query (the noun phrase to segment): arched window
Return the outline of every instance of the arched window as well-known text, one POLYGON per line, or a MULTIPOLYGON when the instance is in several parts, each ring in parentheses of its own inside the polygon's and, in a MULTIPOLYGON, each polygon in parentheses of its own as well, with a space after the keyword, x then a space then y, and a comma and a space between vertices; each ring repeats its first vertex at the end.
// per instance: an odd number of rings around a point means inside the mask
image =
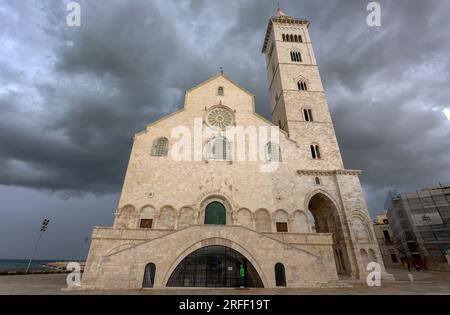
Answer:
POLYGON ((298 42, 298 36, 296 35, 294 35, 295 42, 298 42))
POLYGON ((304 118, 306 122, 310 122, 314 121, 312 113, 312 110, 310 109, 304 109, 303 111, 304 115, 304 118))
POLYGON ((154 280, 156 271, 156 267, 154 263, 149 263, 145 268, 143 284, 143 288, 152 288, 154 285, 154 280))
POLYGON ((321 185, 321 181, 319 177, 315 177, 314 179, 315 185, 321 185))
POLYGON ((321 159, 321 157, 320 150, 318 145, 311 145, 310 147, 313 160, 314 159, 321 159))
POLYGON ((276 286, 280 287, 284 287, 286 286, 286 282, 285 269, 283 264, 281 263, 277 263, 275 266, 275 274, 276 286))
POLYGON ((168 152, 168 139, 163 137, 156 140, 154 143, 152 151, 152 156, 159 156, 157 157, 167 156, 168 152))
POLYGON ((321 154, 319 148, 319 146, 317 145, 315 145, 316 155, 318 159, 321 159, 321 154))
POLYGON ((291 33, 290 37, 290 41, 293 42, 294 42, 294 37, 291 33))
POLYGON ((307 91, 307 84, 303 81, 298 81, 298 89, 301 91, 307 91))
POLYGON ((219 202, 212 202, 206 207, 205 211, 205 215, 204 224, 221 225, 226 225, 226 210, 223 204, 219 202))
POLYGON ((282 123, 280 119, 278 123, 279 123, 279 128, 282 129, 282 123))
POLYGON ((286 41, 286 39, 285 34, 282 34, 282 40, 285 41, 286 41))
POLYGON ((223 96, 224 94, 224 88, 223 87, 219 87, 218 90, 218 94, 219 96, 223 96))
POLYGON ((220 136, 215 138, 209 143, 208 154, 208 159, 219 160, 226 160, 230 161, 231 159, 231 146, 230 142, 224 137, 220 136))
POLYGON ((279 145, 275 143, 271 142, 270 142, 266 144, 266 159, 267 161, 280 162, 281 160, 281 151, 279 145))
POLYGON ((302 36, 300 35, 298 35, 298 42, 302 43, 303 41, 302 40, 302 36))

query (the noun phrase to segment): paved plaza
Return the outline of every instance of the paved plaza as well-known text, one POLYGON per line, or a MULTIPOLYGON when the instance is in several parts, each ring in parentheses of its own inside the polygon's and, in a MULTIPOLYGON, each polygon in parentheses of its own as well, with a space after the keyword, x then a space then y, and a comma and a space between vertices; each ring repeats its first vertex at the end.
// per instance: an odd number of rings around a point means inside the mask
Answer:
POLYGON ((191 289, 171 289, 119 291, 71 291, 63 290, 66 286, 66 274, 28 275, 0 276, 0 294, 4 295, 17 294, 59 295, 62 294, 136 294, 140 295, 145 294, 157 294, 170 295, 174 294, 203 295, 219 294, 234 295, 299 295, 322 294, 329 295, 342 294, 346 295, 359 294, 399 295, 422 294, 450 294, 450 274, 424 271, 410 271, 414 281, 410 281, 409 273, 405 270, 399 269, 387 270, 394 275, 396 281, 383 282, 381 287, 370 288, 364 283, 357 281, 345 280, 352 287, 335 289, 191 289))

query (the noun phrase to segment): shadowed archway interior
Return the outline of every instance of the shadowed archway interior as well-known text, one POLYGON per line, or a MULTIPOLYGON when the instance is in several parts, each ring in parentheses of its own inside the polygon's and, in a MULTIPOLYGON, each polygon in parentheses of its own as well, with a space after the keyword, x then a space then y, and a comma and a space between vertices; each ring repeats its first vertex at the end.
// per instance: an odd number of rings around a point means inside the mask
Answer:
POLYGON ((231 248, 219 245, 207 246, 193 252, 181 261, 168 280, 167 287, 240 287, 240 276, 239 272, 240 264, 244 264, 245 274, 245 282, 247 287, 262 288, 264 287, 261 279, 253 265, 242 254, 231 248))
POLYGON ((333 243, 333 250, 338 274, 350 274, 351 272, 350 264, 342 224, 342 220, 340 220, 336 206, 332 200, 322 193, 318 193, 311 198, 308 207, 314 218, 315 228, 316 233, 332 233, 333 243))

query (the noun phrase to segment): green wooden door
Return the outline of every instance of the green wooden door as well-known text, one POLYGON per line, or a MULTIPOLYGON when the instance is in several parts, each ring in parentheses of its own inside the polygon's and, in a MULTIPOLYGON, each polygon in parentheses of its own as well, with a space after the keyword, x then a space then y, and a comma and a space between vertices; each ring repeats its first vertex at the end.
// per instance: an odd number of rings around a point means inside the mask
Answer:
POLYGON ((205 213, 205 224, 222 225, 226 225, 226 210, 224 206, 219 202, 211 202, 207 207, 205 213))

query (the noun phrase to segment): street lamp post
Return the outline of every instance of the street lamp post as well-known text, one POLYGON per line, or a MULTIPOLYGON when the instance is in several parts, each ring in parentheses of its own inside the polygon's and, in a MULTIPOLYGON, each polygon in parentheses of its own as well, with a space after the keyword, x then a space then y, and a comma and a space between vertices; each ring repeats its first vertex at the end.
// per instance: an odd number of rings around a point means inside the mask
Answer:
POLYGON ((31 257, 28 264, 25 274, 27 274, 30 268, 31 264, 33 260, 39 244, 41 238, 43 234, 47 229, 47 227, 49 223, 49 219, 44 219, 42 223, 39 236, 36 243, 31 257))

